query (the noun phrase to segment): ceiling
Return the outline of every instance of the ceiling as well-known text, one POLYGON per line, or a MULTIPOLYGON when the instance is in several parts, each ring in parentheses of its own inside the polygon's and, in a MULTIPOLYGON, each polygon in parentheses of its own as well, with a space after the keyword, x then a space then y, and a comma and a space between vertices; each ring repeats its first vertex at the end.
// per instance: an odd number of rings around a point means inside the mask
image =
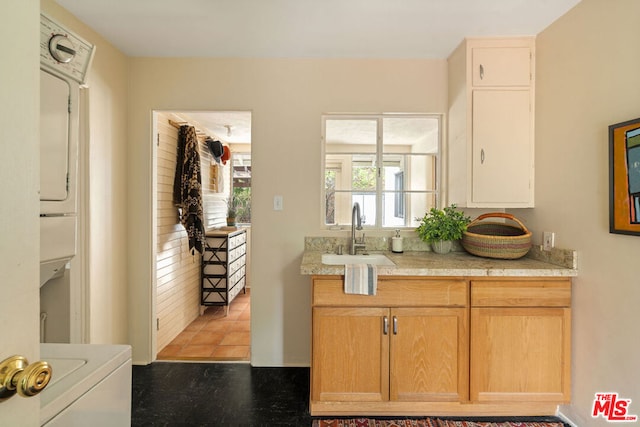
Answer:
POLYGON ((406 58, 446 58, 465 36, 536 35, 579 2, 577 0, 271 0, 55 0, 61 5, 103 36, 127 55, 137 57, 278 57, 406 58))
POLYGON ((251 112, 247 111, 172 111, 184 121, 188 122, 208 135, 225 143, 232 144, 251 144, 251 112))
MULTIPOLYGON (((484 36, 536 35, 577 4, 579 0, 271 0, 54 0, 130 57, 325 58, 446 58, 465 37, 484 36)), ((185 113, 224 142, 246 143, 251 141, 250 112, 227 112, 208 114, 192 112, 185 113), (232 126, 230 135, 226 126, 232 126)))

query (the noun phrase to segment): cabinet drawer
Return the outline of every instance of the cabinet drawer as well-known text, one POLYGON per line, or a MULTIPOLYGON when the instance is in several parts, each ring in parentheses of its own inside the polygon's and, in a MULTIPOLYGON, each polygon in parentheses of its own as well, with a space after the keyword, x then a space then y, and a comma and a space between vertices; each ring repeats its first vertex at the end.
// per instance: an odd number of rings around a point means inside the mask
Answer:
POLYGON ((565 279, 557 280, 545 279, 526 281, 513 280, 505 281, 493 280, 471 281, 471 306, 476 307, 571 307, 571 279, 565 279))
POLYGON ((232 262, 236 260, 241 258, 245 253, 245 244, 230 250, 229 257, 229 261, 232 262))
POLYGON ((229 263, 229 274, 232 274, 236 272, 241 267, 245 265, 245 256, 243 255, 238 258, 232 262, 229 263))
POLYGON ((436 279, 378 278, 377 294, 373 296, 345 294, 343 278, 337 276, 333 278, 313 277, 313 289, 312 302, 314 306, 343 306, 392 307, 401 306, 405 307, 418 306, 422 307, 429 306, 443 307, 448 306, 463 307, 468 305, 468 299, 467 282, 463 280, 449 279, 436 279))
POLYGON ((234 248, 239 246, 246 242, 246 234, 247 233, 243 232, 241 233, 236 235, 229 238, 229 244, 230 248, 234 248))
POLYGON ((245 276, 245 268, 243 265, 239 270, 229 275, 228 281, 230 285, 230 287, 235 286, 235 284, 241 281, 245 276))

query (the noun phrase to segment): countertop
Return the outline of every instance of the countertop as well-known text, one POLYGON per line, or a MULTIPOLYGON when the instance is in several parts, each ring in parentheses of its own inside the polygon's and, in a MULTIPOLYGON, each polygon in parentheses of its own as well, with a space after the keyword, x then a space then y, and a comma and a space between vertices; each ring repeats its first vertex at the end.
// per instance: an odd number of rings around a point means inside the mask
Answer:
MULTIPOLYGON (((429 251, 409 251, 399 254, 388 251, 374 251, 385 255, 395 263, 395 267, 391 266, 377 266, 378 275, 389 276, 501 276, 505 277, 516 276, 542 276, 571 277, 578 276, 574 261, 573 268, 551 263, 528 256, 514 260, 504 260, 483 258, 459 251, 442 255, 429 251)), ((321 262, 322 251, 306 250, 303 255, 300 271, 304 275, 344 275, 344 265, 328 265, 321 262)))
POLYGON ((216 228, 208 230, 204 233, 206 237, 221 237, 225 236, 239 233, 244 231, 244 229, 240 227, 234 226, 223 226, 225 227, 216 228))

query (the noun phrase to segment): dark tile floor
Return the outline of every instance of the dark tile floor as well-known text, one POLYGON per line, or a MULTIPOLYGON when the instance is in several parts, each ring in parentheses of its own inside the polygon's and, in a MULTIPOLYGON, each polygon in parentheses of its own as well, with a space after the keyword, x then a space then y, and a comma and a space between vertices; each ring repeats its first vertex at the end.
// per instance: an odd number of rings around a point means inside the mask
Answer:
POLYGON ((232 363, 190 363, 156 362, 149 366, 133 366, 132 414, 132 426, 311 426, 312 419, 308 412, 309 382, 309 368, 253 368, 248 364, 232 363))
MULTIPOLYGON (((196 363, 156 362, 149 366, 133 366, 132 410, 132 426, 274 426, 311 427, 313 418, 308 413, 309 383, 309 368, 253 368, 249 363, 196 363)), ((561 421, 553 417, 519 417, 518 421, 561 421)), ((494 421, 506 421, 503 417, 494 421)), ((491 420, 484 417, 483 421, 491 420)))

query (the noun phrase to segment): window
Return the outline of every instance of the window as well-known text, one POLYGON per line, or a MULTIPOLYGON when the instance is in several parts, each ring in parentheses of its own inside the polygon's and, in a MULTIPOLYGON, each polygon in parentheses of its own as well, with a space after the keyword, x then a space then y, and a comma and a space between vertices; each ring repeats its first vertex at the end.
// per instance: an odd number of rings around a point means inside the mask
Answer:
POLYGON ((440 176, 440 115, 416 115, 382 114, 378 115, 326 115, 322 117, 324 160, 324 211, 323 215, 325 227, 351 224, 351 210, 354 202, 359 202, 365 225, 380 228, 416 227, 418 223, 415 218, 421 218, 432 207, 436 207, 439 200, 440 176))
POLYGON ((238 223, 247 224, 251 223, 251 153, 234 153, 232 160, 232 186, 233 196, 237 206, 237 215, 236 219, 238 223))

